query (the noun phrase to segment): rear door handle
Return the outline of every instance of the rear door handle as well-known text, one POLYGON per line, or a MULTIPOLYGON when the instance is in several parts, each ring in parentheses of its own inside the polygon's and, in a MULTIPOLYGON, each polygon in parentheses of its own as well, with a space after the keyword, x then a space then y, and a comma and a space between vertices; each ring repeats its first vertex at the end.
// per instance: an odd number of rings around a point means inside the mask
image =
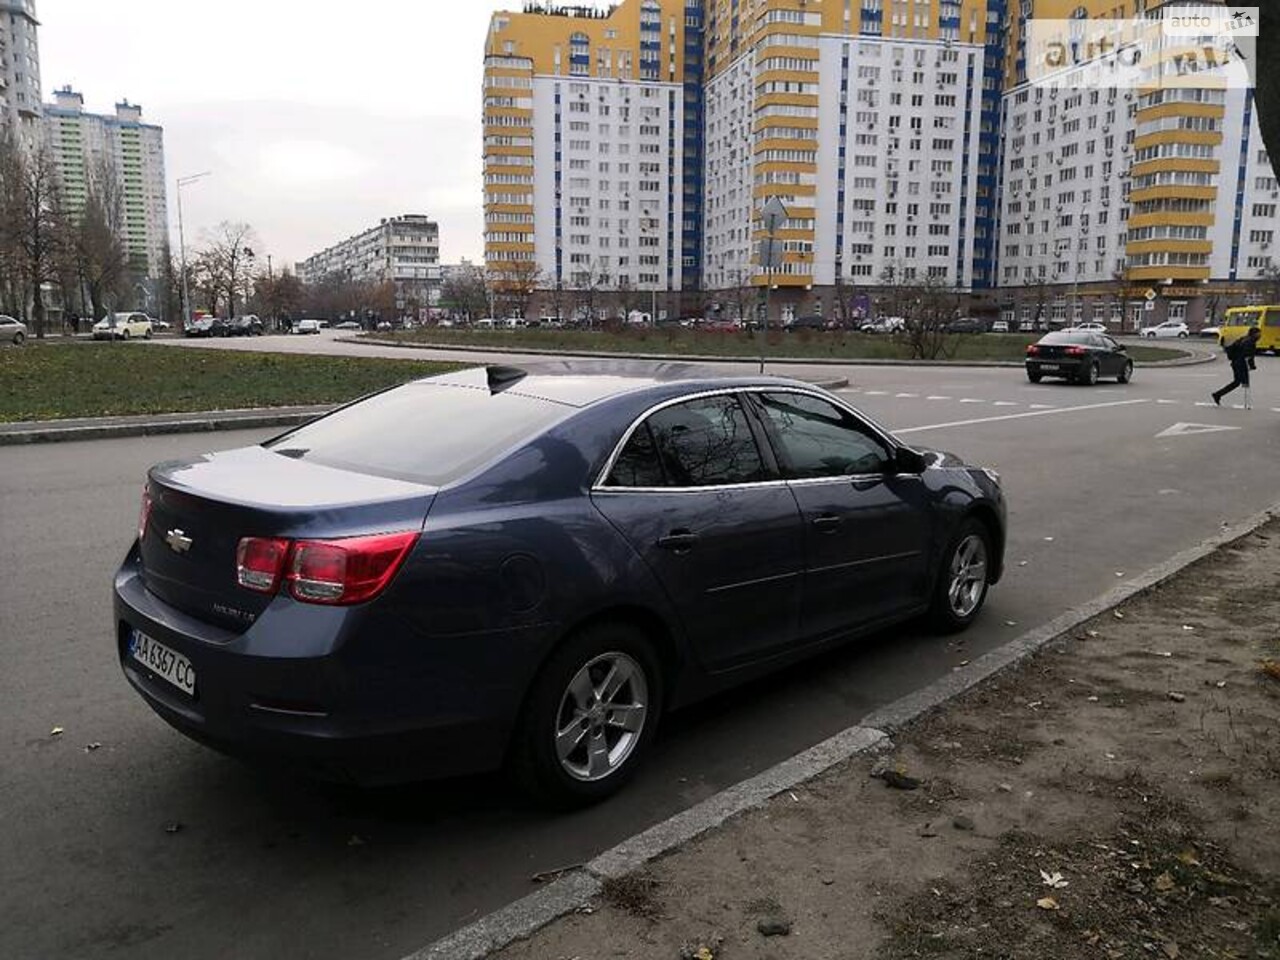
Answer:
POLYGON ((827 514, 816 517, 812 521, 812 525, 817 532, 825 534, 832 534, 837 532, 841 525, 842 521, 838 516, 827 514))
POLYGON ((676 530, 658 539, 657 546, 663 549, 669 550, 677 554, 687 553, 695 547, 699 539, 697 534, 688 530, 676 530))
POLYGON ((861 492, 873 489, 884 482, 883 477, 877 476, 863 477, 852 479, 851 484, 854 490, 861 492))

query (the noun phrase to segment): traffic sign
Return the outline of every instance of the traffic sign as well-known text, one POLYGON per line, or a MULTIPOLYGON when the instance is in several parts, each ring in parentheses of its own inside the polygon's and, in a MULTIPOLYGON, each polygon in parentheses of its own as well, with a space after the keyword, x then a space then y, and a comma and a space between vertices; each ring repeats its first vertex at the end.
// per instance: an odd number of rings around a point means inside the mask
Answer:
POLYGON ((783 241, 767 238, 760 241, 758 258, 759 264, 762 268, 773 270, 781 268, 783 261, 783 241))
POLYGON ((1145 294, 1145 297, 1148 302, 1154 301, 1158 295, 1154 289, 1148 288, 1145 294))
POLYGON ((770 234, 775 233, 782 228, 788 218, 788 213, 783 203, 776 196, 769 199, 761 210, 761 217, 765 231, 770 234))
POLYGON ((1153 300, 1148 300, 1143 306, 1145 312, 1154 312, 1155 308, 1155 304, 1153 300))

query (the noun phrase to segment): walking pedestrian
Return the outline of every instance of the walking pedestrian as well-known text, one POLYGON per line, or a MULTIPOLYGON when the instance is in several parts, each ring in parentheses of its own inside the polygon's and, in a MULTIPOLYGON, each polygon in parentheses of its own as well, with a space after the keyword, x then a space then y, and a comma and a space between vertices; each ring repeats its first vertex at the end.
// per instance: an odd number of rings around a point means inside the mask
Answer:
POLYGON ((1245 409, 1252 409, 1250 386, 1250 371, 1255 369, 1256 345, 1261 334, 1260 327, 1250 327, 1245 335, 1238 338, 1226 347, 1226 354, 1231 363, 1233 378, 1231 383, 1212 394, 1214 404, 1220 406, 1222 398, 1239 387, 1245 388, 1245 409))

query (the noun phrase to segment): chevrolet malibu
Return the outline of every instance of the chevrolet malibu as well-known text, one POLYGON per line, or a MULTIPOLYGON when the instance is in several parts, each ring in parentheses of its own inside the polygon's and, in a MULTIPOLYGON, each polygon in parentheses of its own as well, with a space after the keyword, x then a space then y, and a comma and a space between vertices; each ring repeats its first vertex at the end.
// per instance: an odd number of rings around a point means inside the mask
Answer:
POLYGON ((283 762, 322 777, 374 784, 507 768, 538 798, 565 806, 602 800, 633 776, 664 713, 824 649, 922 615, 946 632, 971 625, 1002 570, 1006 510, 997 475, 944 454, 910 448, 837 397, 805 383, 768 378, 707 379, 686 368, 564 364, 545 367, 477 369, 416 381, 367 398, 258 446, 156 465, 145 483, 136 540, 114 580, 115 641, 125 677, 157 714, 191 738, 234 755, 283 762))

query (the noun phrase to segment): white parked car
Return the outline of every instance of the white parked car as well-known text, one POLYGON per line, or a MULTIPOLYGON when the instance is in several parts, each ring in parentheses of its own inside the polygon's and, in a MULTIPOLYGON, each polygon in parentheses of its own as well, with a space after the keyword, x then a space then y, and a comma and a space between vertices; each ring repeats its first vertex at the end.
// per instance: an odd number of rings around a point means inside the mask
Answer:
POLYGON ((299 320, 293 327, 291 331, 295 334, 303 335, 308 334, 319 334, 321 327, 321 321, 310 319, 299 320))
POLYGON ((1108 330, 1105 324, 1098 322, 1085 322, 1074 325, 1070 329, 1074 331, 1108 334, 1108 330))
POLYGON ((142 313, 119 312, 104 318, 93 326, 92 335, 94 340, 128 340, 134 338, 152 339, 153 331, 153 323, 149 317, 142 313))
POLYGON ((881 317, 873 322, 864 324, 859 328, 862 333, 883 333, 888 334, 902 332, 906 327, 906 322, 904 318, 898 317, 881 317))
POLYGON ((1155 326, 1144 328, 1141 332, 1141 336, 1149 338, 1185 338, 1189 336, 1189 328, 1184 321, 1168 320, 1155 326))
POLYGON ((1010 325, 1008 321, 1002 320, 992 322, 991 333, 1010 333, 1010 325))
POLYGON ((11 316, 0 315, 0 342, 11 342, 15 345, 20 345, 25 341, 27 334, 27 326, 11 316))

